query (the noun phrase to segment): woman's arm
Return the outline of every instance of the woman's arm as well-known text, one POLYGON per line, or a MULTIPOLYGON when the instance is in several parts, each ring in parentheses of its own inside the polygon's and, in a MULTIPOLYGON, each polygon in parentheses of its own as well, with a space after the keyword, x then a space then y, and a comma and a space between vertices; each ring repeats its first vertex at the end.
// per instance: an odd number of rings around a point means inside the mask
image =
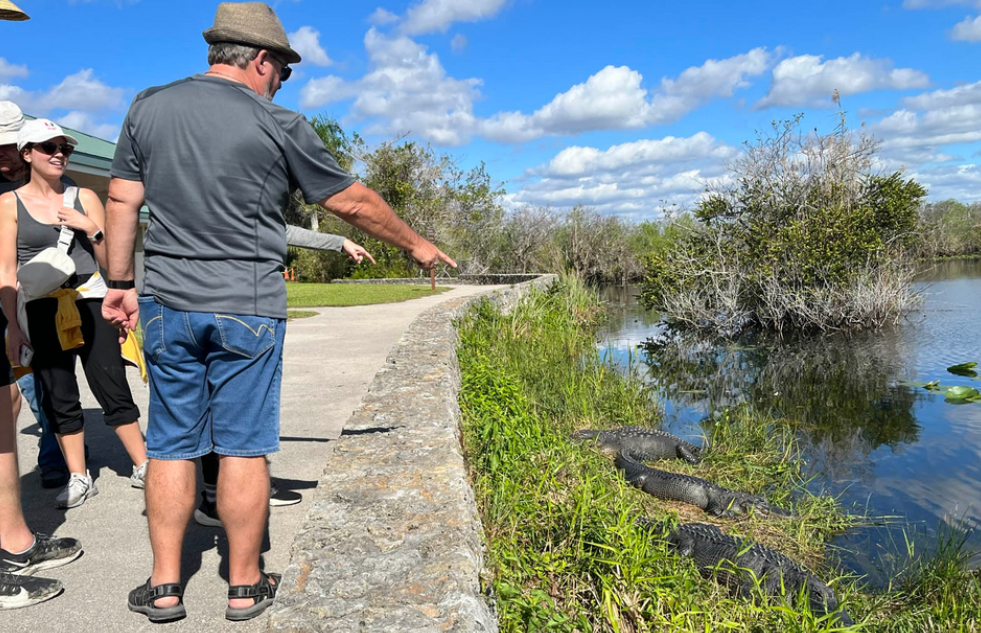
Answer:
POLYGON ((12 192, 0 195, 0 300, 4 314, 8 321, 7 354, 12 363, 19 364, 20 349, 26 342, 17 319, 17 233, 18 229, 16 200, 12 192))
POLYGON ((288 246, 316 250, 344 251, 352 261, 360 263, 365 256, 374 264, 375 260, 364 248, 343 236, 316 232, 291 225, 287 225, 286 234, 288 246))
POLYGON ((290 246, 314 250, 327 250, 341 252, 345 238, 338 235, 323 233, 305 229, 291 225, 287 225, 286 232, 287 244, 290 246))
MULTIPOLYGON (((88 236, 92 236, 98 231, 104 230, 105 222, 105 209, 101 200, 92 190, 79 188, 78 195, 86 214, 78 213, 75 209, 70 210, 63 208, 59 213, 59 220, 72 228, 82 230, 88 236), (69 211, 74 211, 77 217, 71 218, 69 211)), ((108 270, 107 252, 104 237, 97 242, 91 241, 98 265, 104 270, 108 270)))

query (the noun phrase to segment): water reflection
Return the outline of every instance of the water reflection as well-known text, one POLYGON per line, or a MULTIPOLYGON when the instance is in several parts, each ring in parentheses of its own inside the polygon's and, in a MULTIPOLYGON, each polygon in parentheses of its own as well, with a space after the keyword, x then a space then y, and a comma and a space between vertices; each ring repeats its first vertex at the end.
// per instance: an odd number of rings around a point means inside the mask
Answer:
MULTIPOLYGON (((628 357, 660 394, 668 427, 674 432, 691 437, 702 435, 702 422, 714 412, 747 400, 755 407, 798 422, 812 489, 839 495, 845 504, 872 515, 897 515, 904 519, 897 525, 857 530, 836 540, 844 564, 881 585, 905 552, 903 529, 916 529, 920 552, 935 541, 935 529, 942 520, 981 521, 981 404, 954 406, 920 388, 905 386, 904 382, 941 380, 943 384, 981 387, 981 381, 948 373, 946 367, 966 361, 981 361, 981 337, 975 336, 981 311, 981 263, 960 261, 930 266, 917 283, 925 298, 922 312, 894 329, 849 336, 840 335, 781 341, 759 336, 724 342, 667 333, 656 316, 643 311, 635 302, 636 289, 607 290, 605 298, 620 311, 600 337, 609 362, 625 368, 628 357)), ((981 551, 981 533, 972 537, 971 546, 981 551)))

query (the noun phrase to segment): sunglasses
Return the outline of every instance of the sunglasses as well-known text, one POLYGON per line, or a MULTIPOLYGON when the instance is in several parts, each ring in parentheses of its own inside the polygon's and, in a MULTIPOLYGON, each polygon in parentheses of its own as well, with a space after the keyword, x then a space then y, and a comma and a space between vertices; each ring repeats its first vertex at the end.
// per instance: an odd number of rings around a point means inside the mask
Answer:
POLYGON ((45 155, 53 156, 60 151, 65 157, 71 156, 75 148, 71 145, 66 143, 59 144, 49 141, 36 144, 33 147, 45 155))
POLYGON ((277 56, 269 52, 269 56, 276 61, 281 65, 280 78, 281 83, 287 81, 291 77, 293 70, 287 63, 277 56))

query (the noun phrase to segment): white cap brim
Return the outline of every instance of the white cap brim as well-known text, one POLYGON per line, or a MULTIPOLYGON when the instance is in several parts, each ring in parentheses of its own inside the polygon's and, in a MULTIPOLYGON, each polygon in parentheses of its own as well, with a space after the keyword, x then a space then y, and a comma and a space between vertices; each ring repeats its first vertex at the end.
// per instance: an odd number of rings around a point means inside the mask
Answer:
POLYGON ((57 124, 47 119, 35 119, 24 124, 17 136, 17 145, 18 151, 30 144, 42 143, 58 137, 64 137, 67 143, 73 146, 77 146, 79 144, 76 138, 68 134, 57 124))
POLYGON ((11 131, 9 132, 0 132, 0 146, 11 145, 16 145, 18 138, 18 131, 11 131))

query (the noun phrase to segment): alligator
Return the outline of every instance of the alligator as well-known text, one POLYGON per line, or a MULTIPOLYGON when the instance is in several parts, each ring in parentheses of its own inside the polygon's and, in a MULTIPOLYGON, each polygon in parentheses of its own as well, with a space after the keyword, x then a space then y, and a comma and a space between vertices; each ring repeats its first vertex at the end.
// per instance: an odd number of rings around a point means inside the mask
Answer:
POLYGON ((597 448, 610 455, 615 455, 622 451, 629 452, 636 460, 647 461, 672 458, 680 458, 691 464, 699 463, 702 452, 701 448, 671 434, 656 430, 632 426, 609 430, 599 430, 581 429, 572 434, 574 440, 595 440, 597 448))
POLYGON ((792 513, 772 505, 761 497, 747 493, 728 489, 696 477, 654 469, 640 463, 630 454, 622 450, 617 456, 615 464, 618 469, 622 470, 627 481, 634 486, 659 499, 678 501, 695 505, 715 516, 730 516, 747 512, 751 508, 763 514, 772 514, 789 517, 792 513))
POLYGON ((755 596, 753 589, 758 584, 763 594, 769 596, 785 596, 794 603, 804 592, 812 613, 819 616, 834 613, 842 625, 851 627, 855 623, 840 606, 834 591, 808 571, 781 553, 757 543, 751 543, 724 533, 714 525, 693 523, 680 525, 671 531, 666 524, 642 518, 637 520, 638 525, 653 532, 668 532, 667 539, 672 550, 685 557, 691 557, 703 575, 710 576, 714 573, 716 578, 734 590, 740 597, 755 596))

